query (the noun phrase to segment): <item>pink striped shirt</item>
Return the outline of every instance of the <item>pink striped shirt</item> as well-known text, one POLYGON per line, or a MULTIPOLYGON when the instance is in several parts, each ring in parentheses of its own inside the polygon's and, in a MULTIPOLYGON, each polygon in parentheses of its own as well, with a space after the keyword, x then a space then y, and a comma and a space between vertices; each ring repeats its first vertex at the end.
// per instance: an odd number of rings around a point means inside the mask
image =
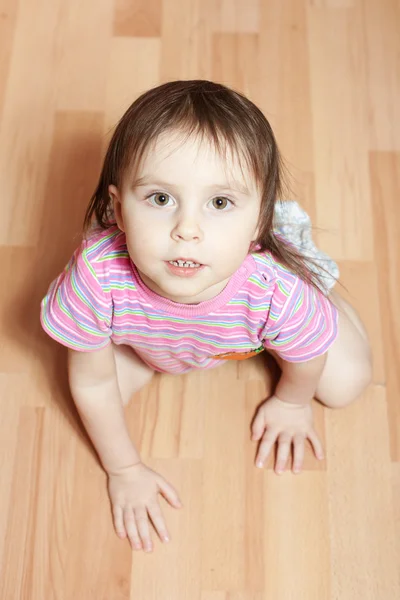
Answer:
POLYGON ((276 261, 269 251, 249 254, 221 292, 215 298, 196 304, 179 304, 156 294, 143 283, 128 253, 124 233, 114 226, 107 230, 95 233, 90 239, 82 242, 63 271, 51 284, 41 304, 41 323, 46 332, 60 343, 75 350, 94 351, 113 343, 130 345, 145 362, 157 371, 171 373, 183 373, 195 368, 213 368, 228 359, 241 359, 250 357, 265 349, 275 350, 284 360, 292 362, 307 361, 327 351, 337 337, 338 311, 325 296, 276 261))

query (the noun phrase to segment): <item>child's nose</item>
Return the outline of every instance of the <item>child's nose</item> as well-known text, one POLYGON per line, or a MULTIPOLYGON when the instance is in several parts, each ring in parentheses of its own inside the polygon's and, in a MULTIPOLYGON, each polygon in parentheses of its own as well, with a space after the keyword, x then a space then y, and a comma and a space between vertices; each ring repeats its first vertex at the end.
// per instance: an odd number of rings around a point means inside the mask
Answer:
POLYGON ((199 241, 203 238, 203 234, 197 219, 193 216, 185 215, 184 217, 183 214, 176 224, 172 231, 171 235, 174 240, 179 241, 190 241, 194 240, 199 241))

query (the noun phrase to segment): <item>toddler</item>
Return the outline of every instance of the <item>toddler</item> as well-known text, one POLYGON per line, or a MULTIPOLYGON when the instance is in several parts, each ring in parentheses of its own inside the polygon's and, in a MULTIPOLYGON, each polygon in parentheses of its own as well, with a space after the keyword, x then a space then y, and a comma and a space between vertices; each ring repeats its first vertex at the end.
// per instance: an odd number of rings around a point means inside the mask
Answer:
POLYGON ((149 518, 163 541, 168 541, 168 532, 158 502, 158 492, 175 508, 182 507, 177 491, 159 474, 144 465, 125 425, 124 408, 135 391, 149 381, 154 371, 179 374, 195 369, 211 369, 229 360, 245 360, 265 350, 273 355, 282 371, 274 394, 259 407, 251 426, 253 440, 260 441, 255 464, 261 467, 277 443, 276 473, 284 471, 293 444, 293 472, 301 471, 306 438, 310 440, 317 459, 323 459, 323 448, 313 425, 311 399, 315 397, 328 407, 343 407, 357 398, 371 380, 371 353, 365 329, 355 310, 332 289, 338 277, 337 265, 312 244, 310 219, 297 203, 282 201, 282 162, 271 127, 262 112, 243 95, 213 81, 171 81, 142 94, 122 116, 109 145, 99 181, 86 213, 83 240, 62 273, 53 281, 41 305, 41 323, 47 334, 68 348, 68 368, 70 389, 80 415, 107 474, 114 525, 118 535, 128 537, 133 548, 152 551, 149 518))

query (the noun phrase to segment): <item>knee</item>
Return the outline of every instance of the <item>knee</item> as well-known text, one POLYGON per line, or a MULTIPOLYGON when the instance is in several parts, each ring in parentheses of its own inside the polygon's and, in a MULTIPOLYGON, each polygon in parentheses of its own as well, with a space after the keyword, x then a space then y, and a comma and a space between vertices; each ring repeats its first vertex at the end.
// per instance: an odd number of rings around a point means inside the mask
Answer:
POLYGON ((151 380, 153 373, 152 369, 141 373, 140 372, 140 376, 134 377, 134 375, 127 381, 119 380, 119 386, 121 394, 122 403, 124 407, 128 406, 134 395, 142 388, 151 380))
POLYGON ((113 345, 116 366, 117 378, 123 406, 127 406, 135 393, 150 381, 154 372, 148 365, 143 362, 132 348, 122 345, 113 345))
POLYGON ((347 406, 359 398, 362 393, 367 389, 370 384, 372 380, 372 365, 366 363, 362 366, 357 368, 353 376, 352 380, 349 384, 347 389, 343 396, 341 403, 341 407, 347 406))
POLYGON ((359 398, 360 395, 365 391, 372 381, 372 361, 369 355, 355 365, 350 365, 346 376, 342 378, 340 386, 337 381, 333 382, 330 392, 325 399, 321 399, 324 404, 331 408, 344 408, 359 398))
POLYGON ((121 397, 122 403, 124 407, 128 406, 132 397, 134 393, 134 391, 132 391, 132 393, 129 391, 122 390, 121 393, 121 397))

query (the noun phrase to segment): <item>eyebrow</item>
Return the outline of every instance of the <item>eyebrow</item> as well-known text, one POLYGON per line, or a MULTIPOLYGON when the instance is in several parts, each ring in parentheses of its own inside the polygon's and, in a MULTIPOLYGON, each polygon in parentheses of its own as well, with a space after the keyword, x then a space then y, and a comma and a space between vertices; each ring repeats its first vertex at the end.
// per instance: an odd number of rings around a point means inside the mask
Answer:
MULTIPOLYGON (((177 190, 179 186, 175 185, 175 184, 159 180, 158 178, 152 177, 148 175, 145 175, 141 177, 134 180, 132 184, 132 188, 144 186, 153 183, 163 187, 177 190)), ((213 184, 207 187, 207 189, 212 190, 210 189, 217 190, 229 189, 233 191, 237 191, 245 195, 250 195, 249 190, 239 182, 235 180, 231 181, 235 187, 233 187, 227 183, 223 183, 213 184)))

